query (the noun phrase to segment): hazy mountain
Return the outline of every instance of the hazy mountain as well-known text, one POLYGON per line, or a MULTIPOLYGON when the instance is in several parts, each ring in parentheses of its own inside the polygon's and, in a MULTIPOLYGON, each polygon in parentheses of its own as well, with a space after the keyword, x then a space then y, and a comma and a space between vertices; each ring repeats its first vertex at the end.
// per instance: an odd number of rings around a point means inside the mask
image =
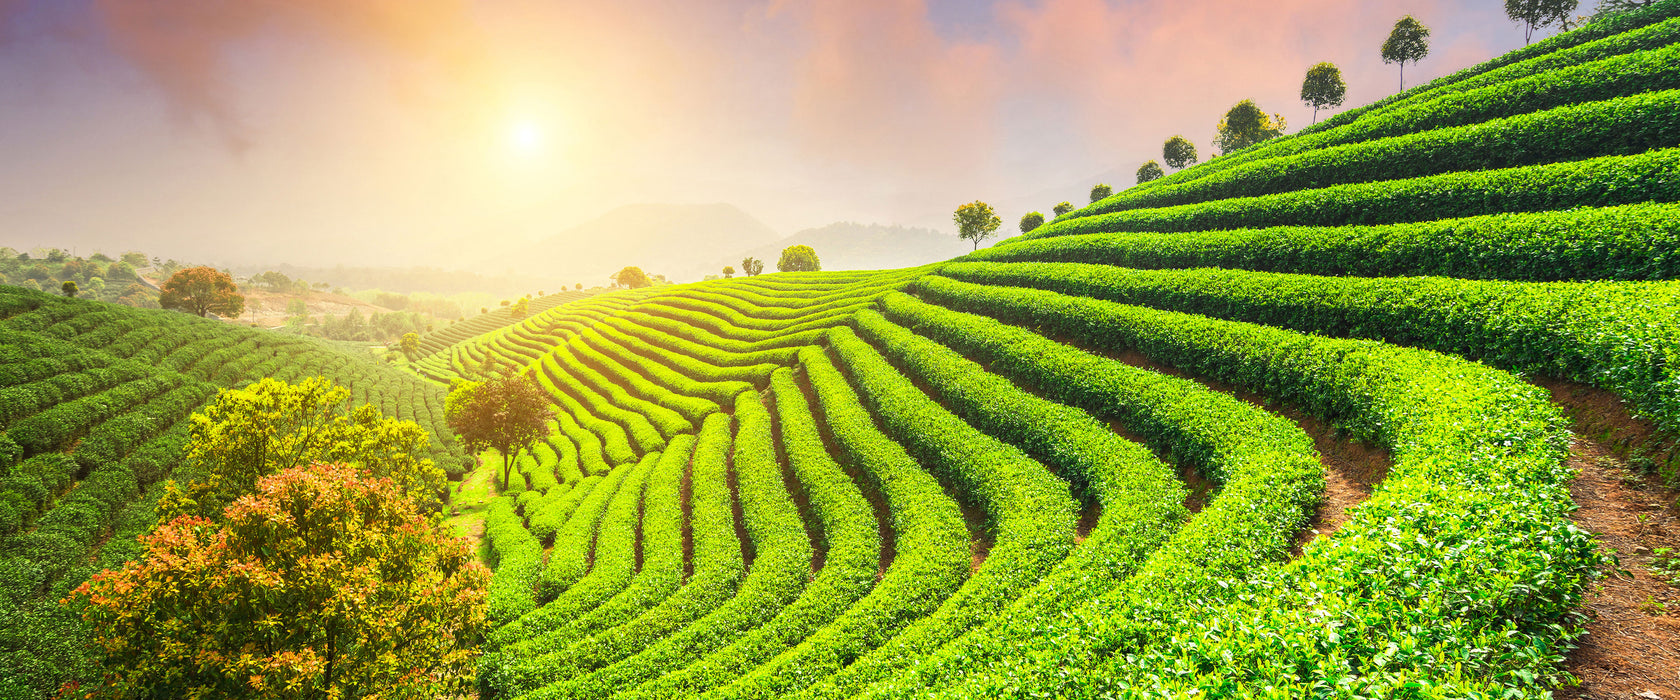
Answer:
POLYGON ((698 280, 711 266, 704 263, 718 257, 719 252, 752 249, 777 240, 780 235, 761 222, 732 205, 719 203, 703 205, 647 204, 620 207, 596 219, 568 229, 546 239, 504 251, 473 266, 488 273, 530 275, 570 283, 581 282, 588 286, 607 283, 607 276, 627 265, 637 266, 651 274, 662 274, 675 281, 698 280))
POLYGON ((803 230, 779 241, 746 249, 730 257, 719 260, 707 274, 716 274, 725 264, 740 268, 740 260, 749 256, 764 260, 766 272, 773 272, 781 250, 789 246, 802 244, 811 246, 817 253, 824 270, 848 270, 891 269, 915 266, 948 259, 971 251, 973 246, 953 235, 923 228, 839 222, 823 227, 803 230))

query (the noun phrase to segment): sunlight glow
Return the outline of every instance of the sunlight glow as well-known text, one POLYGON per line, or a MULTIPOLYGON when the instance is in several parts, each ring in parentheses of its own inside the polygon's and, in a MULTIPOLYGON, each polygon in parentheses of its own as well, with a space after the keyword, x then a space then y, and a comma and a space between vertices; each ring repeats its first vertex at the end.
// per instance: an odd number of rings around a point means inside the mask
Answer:
POLYGON ((527 121, 516 124, 510 132, 509 141, 511 148, 520 155, 529 156, 539 153, 542 149, 544 140, 542 131, 536 124, 527 121))

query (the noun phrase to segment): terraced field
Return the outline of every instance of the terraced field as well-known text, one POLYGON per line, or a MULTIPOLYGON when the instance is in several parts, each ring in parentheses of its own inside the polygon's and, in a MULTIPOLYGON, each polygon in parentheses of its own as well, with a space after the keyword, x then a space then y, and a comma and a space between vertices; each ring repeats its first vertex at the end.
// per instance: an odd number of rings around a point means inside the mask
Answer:
POLYGON ((1559 663, 1582 627, 1574 612, 1603 559, 1572 515, 1569 420, 1532 377, 1610 392, 1665 431, 1679 430, 1680 158, 1680 3, 1668 2, 1538 44, 1307 129, 1116 194, 1021 237, 945 264, 905 271, 783 274, 605 294, 571 302, 433 353, 422 370, 439 379, 510 367, 534 376, 553 398, 558 417, 547 443, 521 465, 523 487, 491 508, 487 531, 495 561, 492 635, 479 674, 484 697, 552 698, 1155 697, 1543 697, 1564 680, 1559 663))

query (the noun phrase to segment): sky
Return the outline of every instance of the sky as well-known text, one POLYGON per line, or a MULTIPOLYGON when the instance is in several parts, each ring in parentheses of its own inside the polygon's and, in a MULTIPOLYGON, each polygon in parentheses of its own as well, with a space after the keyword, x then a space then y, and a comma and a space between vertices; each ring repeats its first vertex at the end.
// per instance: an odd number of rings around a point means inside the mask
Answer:
POLYGON ((1245 97, 1286 118, 1292 133, 1313 119, 1297 95, 1307 67, 1324 60, 1342 67, 1351 108, 1399 90, 1399 69, 1381 62, 1378 48, 1398 17, 1410 12, 1433 30, 1430 55, 1404 74, 1408 85, 1445 75, 1523 45, 1522 33, 1495 0, 703 0, 0 0, 0 245, 112 252, 134 249, 200 263, 461 267, 634 203, 732 203, 785 234, 842 220, 953 229, 949 212, 973 199, 997 202, 1008 228, 1029 205, 1044 211, 1103 179, 1119 188, 1176 133, 1208 153, 1219 116, 1245 97))

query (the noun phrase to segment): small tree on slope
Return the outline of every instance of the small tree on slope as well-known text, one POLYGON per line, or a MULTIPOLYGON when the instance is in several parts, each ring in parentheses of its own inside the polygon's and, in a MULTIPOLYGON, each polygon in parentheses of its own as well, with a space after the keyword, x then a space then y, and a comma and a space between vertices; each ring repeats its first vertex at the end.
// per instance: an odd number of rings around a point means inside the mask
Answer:
POLYGON ((453 388, 446 400, 446 421, 471 450, 496 449, 502 456, 502 486, 507 487, 516 458, 546 434, 548 422, 554 419, 548 398, 529 375, 517 374, 496 377, 482 383, 464 382, 453 388))
POLYGON ((1400 88, 1404 92, 1404 67, 1407 62, 1416 63, 1428 55, 1428 39, 1431 31, 1415 18, 1408 14, 1398 20, 1390 34, 1381 47, 1381 58, 1386 63, 1398 63, 1400 67, 1400 88))

